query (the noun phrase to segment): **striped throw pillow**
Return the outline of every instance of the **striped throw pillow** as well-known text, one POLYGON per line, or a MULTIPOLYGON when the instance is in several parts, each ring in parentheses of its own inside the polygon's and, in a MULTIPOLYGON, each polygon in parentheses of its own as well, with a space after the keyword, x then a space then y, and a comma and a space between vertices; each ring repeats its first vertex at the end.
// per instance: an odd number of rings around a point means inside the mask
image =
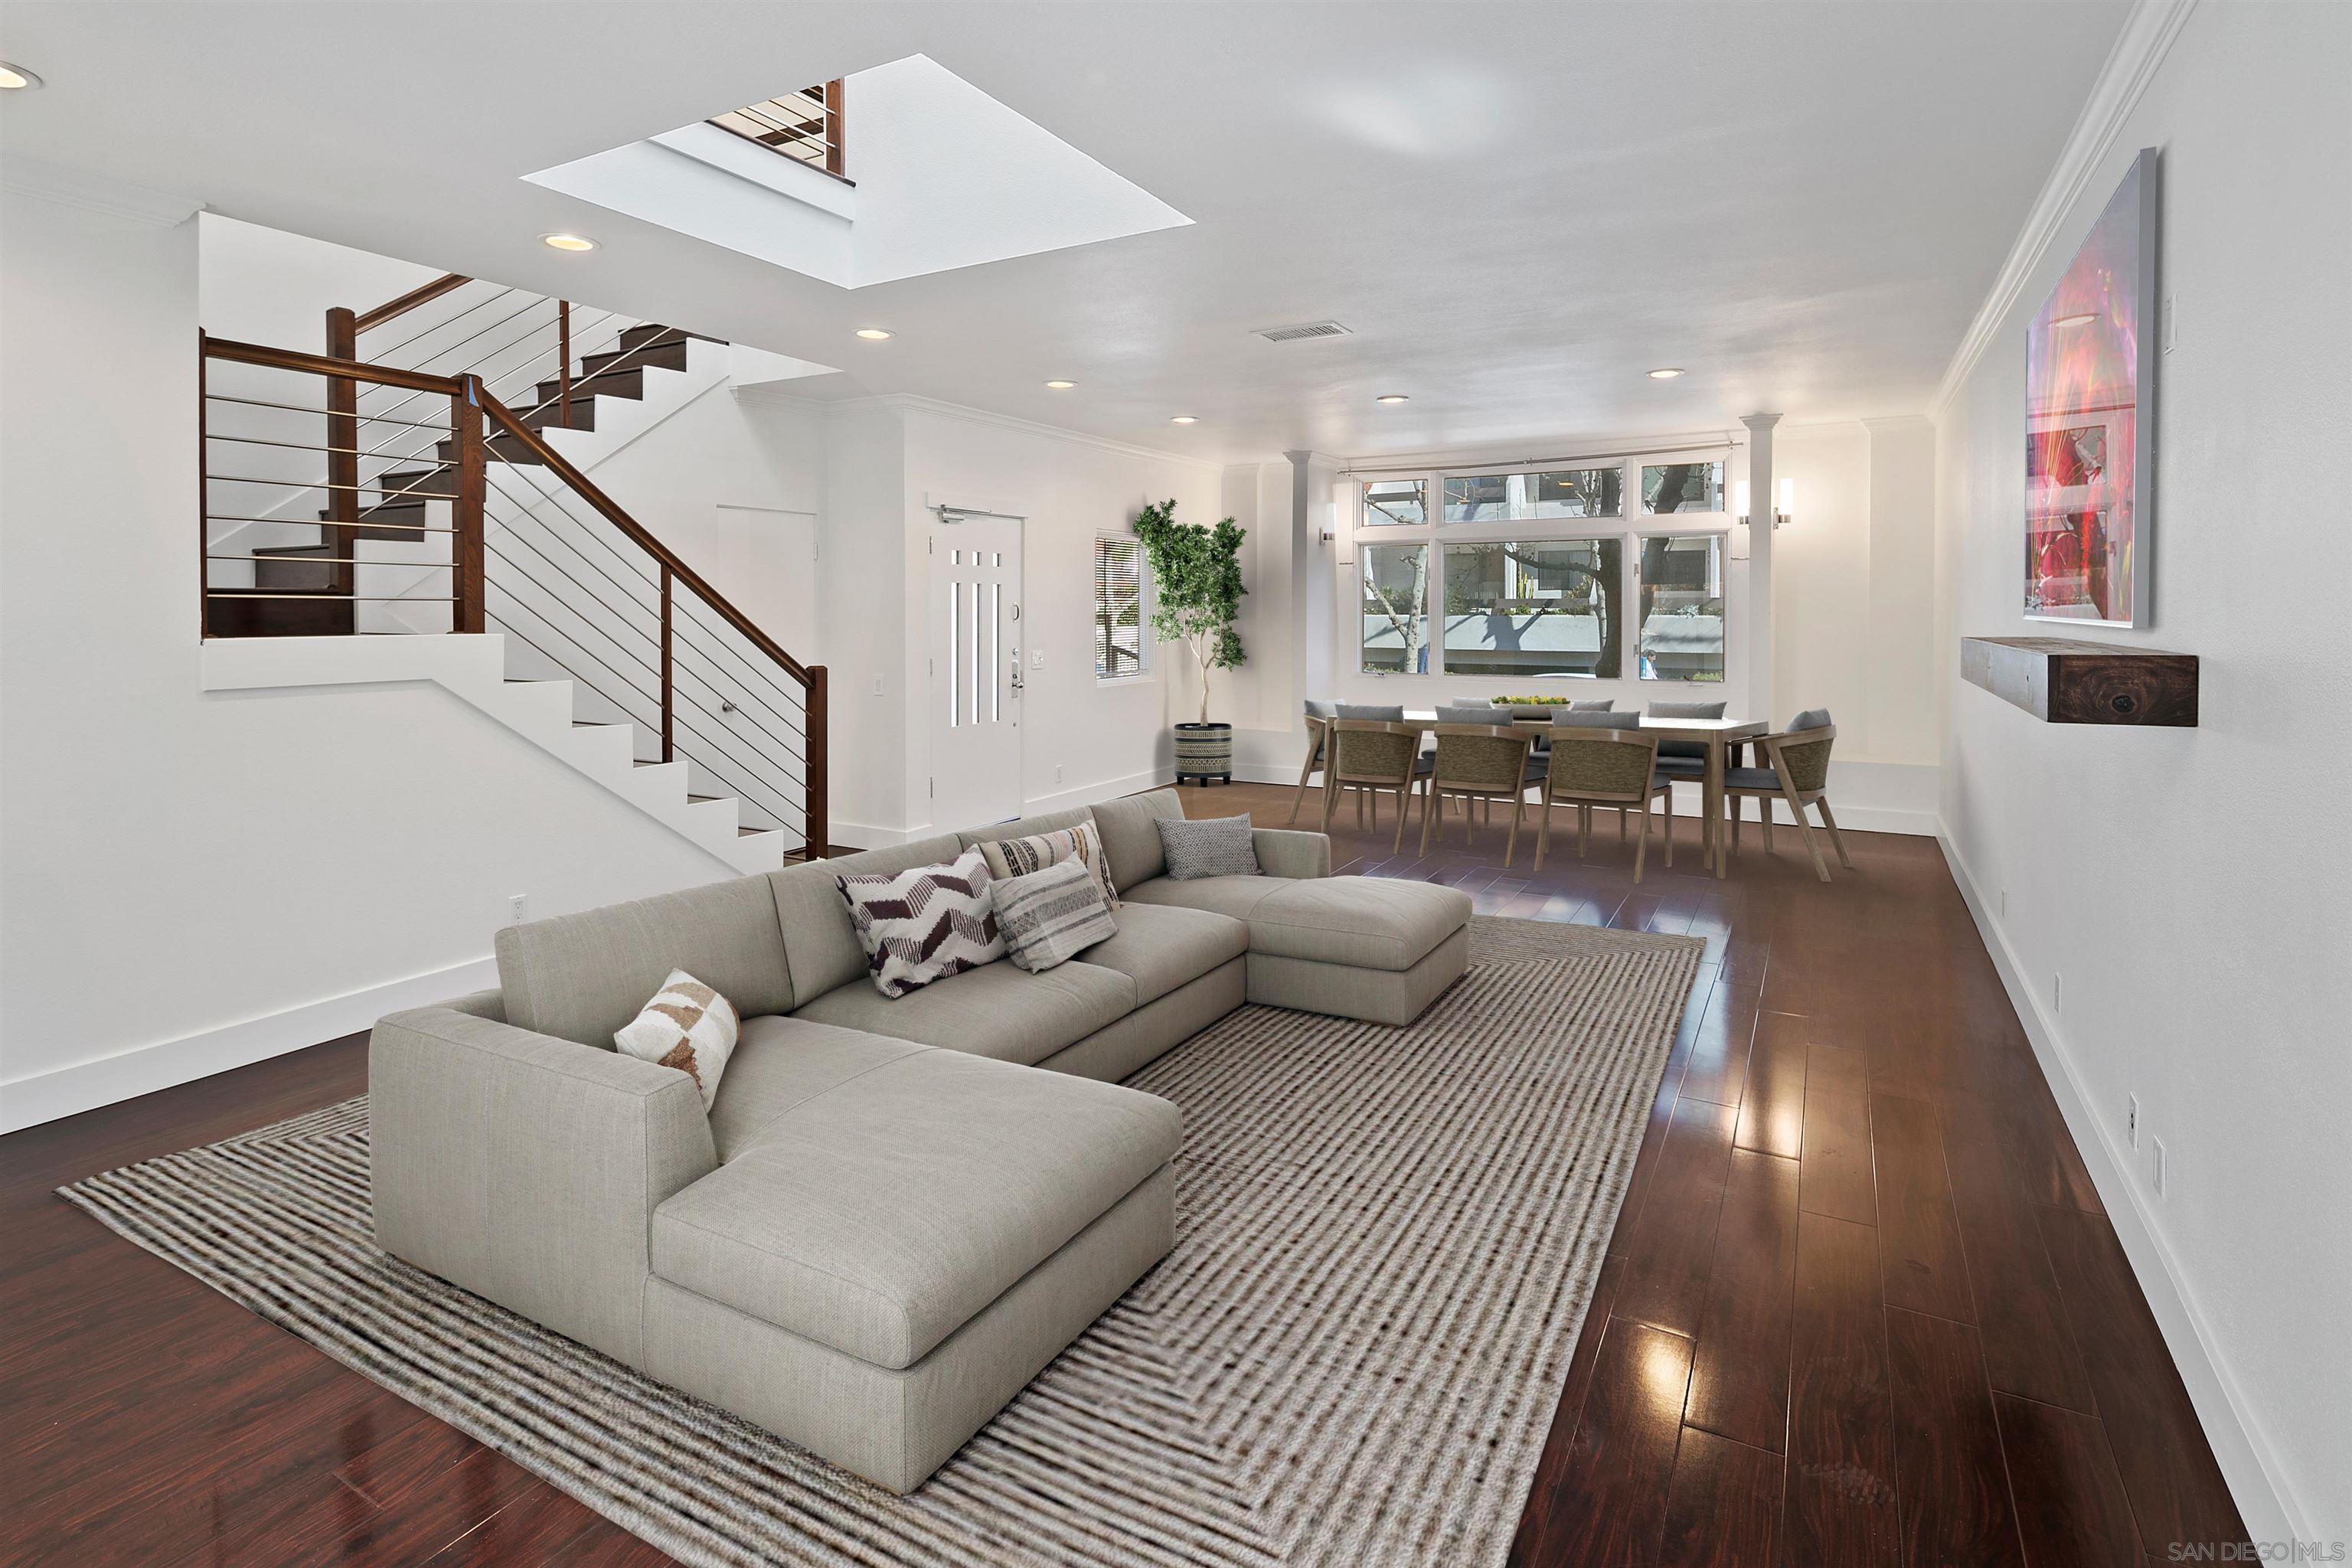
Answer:
POLYGON ((1058 965, 1085 949, 1116 935, 1118 928, 1104 900, 1100 885, 1086 864, 1073 858, 1060 860, 1036 872, 992 883, 992 895, 998 923, 1014 965, 1037 973, 1058 965))
POLYGON ((706 1112, 712 1106, 719 1081, 738 1040, 739 1017, 726 997, 681 970, 674 970, 635 1019, 614 1034, 614 1043, 621 1052, 688 1073, 697 1083, 706 1112))
POLYGON ((1066 859, 1076 858, 1090 868, 1100 886, 1107 907, 1114 910, 1121 906, 1097 833, 1092 823, 1081 823, 1066 829, 1018 838, 990 841, 979 846, 995 879, 1026 877, 1066 859))
POLYGON ((897 874, 835 878, 868 963, 870 978, 886 997, 897 998, 932 982, 1002 959, 1006 952, 991 900, 992 876, 984 855, 972 849, 948 864, 913 868, 897 874))

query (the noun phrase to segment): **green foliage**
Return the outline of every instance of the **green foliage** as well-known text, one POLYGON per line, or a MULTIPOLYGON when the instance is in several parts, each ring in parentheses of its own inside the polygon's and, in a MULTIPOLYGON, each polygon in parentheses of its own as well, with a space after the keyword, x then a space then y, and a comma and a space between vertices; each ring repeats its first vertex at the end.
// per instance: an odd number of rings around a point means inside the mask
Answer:
POLYGON ((1207 721, 1209 674, 1213 669, 1240 668, 1247 657, 1234 625, 1244 592, 1237 553, 1246 532, 1229 516, 1213 527, 1176 522, 1173 516, 1174 500, 1144 506, 1133 526, 1148 555, 1154 594, 1151 624, 1161 638, 1185 645, 1202 672, 1202 721, 1207 721))

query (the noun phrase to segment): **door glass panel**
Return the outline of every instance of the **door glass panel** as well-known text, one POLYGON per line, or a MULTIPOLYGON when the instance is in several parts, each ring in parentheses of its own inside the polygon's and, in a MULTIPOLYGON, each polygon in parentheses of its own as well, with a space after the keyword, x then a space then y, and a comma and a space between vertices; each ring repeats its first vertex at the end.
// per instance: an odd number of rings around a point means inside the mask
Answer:
POLYGON ((990 584, 989 634, 989 719, 994 722, 1001 719, 1000 704, 1002 657, 1002 584, 990 584))
POLYGON ((961 584, 951 581, 949 584, 948 611, 945 687, 949 700, 948 723, 952 728, 959 723, 959 652, 961 646, 960 618, 961 603, 961 584))

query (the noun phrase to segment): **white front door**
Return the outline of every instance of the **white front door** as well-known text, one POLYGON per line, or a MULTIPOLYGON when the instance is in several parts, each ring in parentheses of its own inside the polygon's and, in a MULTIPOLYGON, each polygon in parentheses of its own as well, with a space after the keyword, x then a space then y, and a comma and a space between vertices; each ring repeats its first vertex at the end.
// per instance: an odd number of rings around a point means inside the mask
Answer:
POLYGON ((1022 523, 1016 519, 974 518, 963 521, 934 524, 930 531, 930 616, 929 700, 932 721, 930 822, 936 831, 954 830, 1007 820, 1022 815, 1023 796, 1019 732, 1022 647, 1020 595, 1022 523))

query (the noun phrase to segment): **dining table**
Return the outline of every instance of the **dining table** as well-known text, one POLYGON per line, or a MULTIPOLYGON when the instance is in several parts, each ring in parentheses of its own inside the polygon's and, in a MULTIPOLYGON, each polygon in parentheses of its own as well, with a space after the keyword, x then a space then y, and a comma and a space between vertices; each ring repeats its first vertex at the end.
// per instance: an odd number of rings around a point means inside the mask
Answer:
MULTIPOLYGON (((1728 864, 1723 811, 1724 787, 1728 753, 1769 731, 1769 723, 1759 720, 1664 717, 1643 714, 1640 728, 1663 742, 1672 741, 1703 744, 1706 753, 1701 777, 1703 862, 1719 878, 1727 876, 1728 864)), ((1548 720, 1516 720, 1513 728, 1538 735, 1549 735, 1553 727, 1548 720)), ((1407 723, 1433 724, 1439 721, 1435 710, 1404 711, 1407 723)))

